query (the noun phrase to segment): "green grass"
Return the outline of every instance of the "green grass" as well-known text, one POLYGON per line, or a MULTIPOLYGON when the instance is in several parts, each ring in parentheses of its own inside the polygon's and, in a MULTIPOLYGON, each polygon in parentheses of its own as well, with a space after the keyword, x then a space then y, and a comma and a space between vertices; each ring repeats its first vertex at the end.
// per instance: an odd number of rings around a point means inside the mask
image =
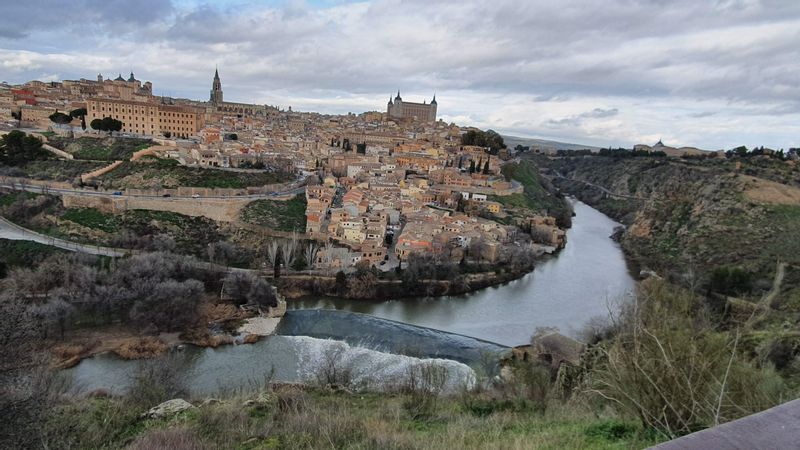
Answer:
POLYGON ((146 161, 138 162, 125 162, 117 168, 99 178, 103 182, 114 188, 142 188, 140 179, 156 181, 161 181, 161 185, 166 188, 171 188, 183 186, 209 188, 224 188, 241 189, 285 182, 293 179, 293 175, 280 172, 256 172, 258 173, 228 171, 216 169, 195 168, 178 165, 177 161, 160 159, 153 162, 149 157, 146 161))
POLYGON ((51 145, 71 153, 75 159, 84 160, 97 160, 101 161, 124 160, 128 159, 137 151, 153 145, 152 140, 139 138, 119 138, 109 137, 101 139, 90 137, 82 137, 77 139, 73 139, 61 137, 55 137, 50 140, 51 145))
POLYGON ((248 204, 241 213, 242 218, 245 222, 264 226, 279 231, 293 231, 304 232, 306 225, 306 218, 305 214, 306 204, 305 195, 299 194, 289 201, 266 200, 257 200, 248 204))
POLYGON ((51 255, 57 253, 63 253, 67 251, 58 248, 34 242, 17 240, 0 239, 0 276, 5 276, 7 270, 12 267, 33 267, 51 255))
POLYGON ((0 174, 10 176, 15 176, 41 180, 49 180, 63 182, 71 182, 77 179, 80 175, 97 169, 106 165, 102 162, 91 161, 59 160, 51 159, 53 160, 45 160, 29 161, 14 167, 4 167, 0 168, 0 174))
POLYGON ((16 202, 19 198, 28 199, 33 199, 37 197, 42 194, 38 194, 29 192, 11 191, 13 192, 4 192, 0 193, 0 207, 8 206, 16 202))
POLYGON ((524 193, 505 196, 493 196, 492 199, 501 203, 513 213, 515 209, 521 210, 524 215, 526 210, 539 213, 545 212, 556 217, 569 215, 569 207, 564 199, 550 192, 544 181, 539 174, 536 164, 529 160, 524 160, 519 163, 506 164, 502 168, 502 172, 506 179, 519 181, 524 187, 524 193))
POLYGON ((70 208, 65 211, 61 218, 89 228, 96 229, 109 233, 115 232, 118 227, 118 222, 113 214, 104 213, 94 208, 70 208))

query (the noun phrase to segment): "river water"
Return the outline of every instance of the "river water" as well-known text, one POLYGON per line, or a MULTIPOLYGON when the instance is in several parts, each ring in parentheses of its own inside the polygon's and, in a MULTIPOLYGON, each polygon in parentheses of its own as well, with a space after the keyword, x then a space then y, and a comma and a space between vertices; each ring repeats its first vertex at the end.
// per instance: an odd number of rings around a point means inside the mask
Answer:
POLYGON ((609 308, 615 309, 619 302, 632 293, 634 284, 619 244, 609 238, 618 223, 586 204, 577 201, 573 203, 575 213, 572 227, 567 233, 567 244, 559 254, 539 264, 534 271, 520 279, 506 284, 459 296, 377 301, 352 300, 332 298, 289 300, 289 309, 335 309, 362 313, 406 323, 470 336, 510 346, 527 343, 537 327, 554 327, 564 334, 575 336, 587 321, 596 316, 608 317, 609 308))
MULTIPOLYGON (((289 302, 290 310, 275 334, 251 345, 224 346, 215 349, 190 347, 175 354, 173 360, 193 394, 204 395, 228 389, 244 389, 262 384, 265 380, 293 382, 312 382, 326 364, 326 355, 337 354, 338 366, 352 375, 352 389, 393 389, 422 365, 436 365, 448 373, 446 390, 454 391, 475 382, 476 372, 492 373, 498 356, 506 347, 527 343, 537 327, 556 327, 563 333, 573 335, 591 318, 605 315, 633 291, 634 284, 619 245, 609 238, 617 223, 585 204, 576 201, 573 226, 567 233, 568 244, 559 254, 539 264, 533 272, 518 280, 499 286, 460 296, 377 301, 353 301, 327 298, 289 302)), ((87 359, 66 372, 81 390, 103 388, 122 393, 127 389, 140 362, 122 360, 108 353, 87 359)))

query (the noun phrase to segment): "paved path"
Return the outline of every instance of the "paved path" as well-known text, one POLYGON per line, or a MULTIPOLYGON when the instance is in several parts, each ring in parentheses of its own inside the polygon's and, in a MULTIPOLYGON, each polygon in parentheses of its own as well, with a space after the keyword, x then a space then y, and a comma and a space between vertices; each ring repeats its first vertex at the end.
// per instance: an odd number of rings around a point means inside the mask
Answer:
POLYGON ((305 192, 305 186, 298 186, 282 191, 265 194, 255 194, 228 196, 181 196, 175 195, 168 197, 156 195, 129 194, 122 191, 98 191, 86 189, 70 189, 11 182, 0 177, 0 187, 15 190, 22 190, 35 193, 64 194, 83 196, 108 197, 116 198, 123 197, 152 198, 173 201, 201 201, 207 199, 248 200, 278 198, 278 197, 293 196, 305 192))
POLYGON ((81 244, 60 239, 44 235, 19 226, 11 222, 4 218, 0 217, 0 238, 12 240, 23 240, 30 241, 52 246, 70 251, 85 253, 95 255, 115 257, 121 257, 126 255, 127 251, 121 249, 117 249, 92 245, 81 244))

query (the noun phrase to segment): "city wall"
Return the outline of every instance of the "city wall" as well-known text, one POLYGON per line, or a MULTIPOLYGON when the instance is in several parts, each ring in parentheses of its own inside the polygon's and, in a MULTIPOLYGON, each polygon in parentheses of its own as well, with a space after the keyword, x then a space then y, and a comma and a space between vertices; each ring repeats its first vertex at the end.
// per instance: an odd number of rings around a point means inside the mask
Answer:
POLYGON ((86 173, 81 175, 81 181, 85 183, 87 181, 91 179, 105 174, 113 170, 117 167, 122 164, 123 161, 115 161, 107 166, 102 167, 91 172, 86 173))
POLYGON ((136 209, 142 209, 173 212, 191 216, 202 216, 216 221, 227 222, 235 221, 243 207, 253 199, 232 198, 220 199, 177 199, 121 196, 117 197, 107 196, 93 196, 70 194, 62 194, 62 200, 65 207, 95 208, 108 213, 116 213, 136 209))

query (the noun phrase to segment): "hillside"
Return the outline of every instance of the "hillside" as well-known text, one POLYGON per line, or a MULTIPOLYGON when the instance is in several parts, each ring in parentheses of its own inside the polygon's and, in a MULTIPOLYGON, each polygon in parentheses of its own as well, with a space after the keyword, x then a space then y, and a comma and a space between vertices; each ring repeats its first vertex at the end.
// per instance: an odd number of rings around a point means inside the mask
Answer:
POLYGON ((800 341, 800 189, 797 185, 798 169, 790 162, 754 160, 673 160, 665 158, 616 158, 594 157, 552 158, 536 157, 537 164, 561 189, 594 206, 625 224, 626 229, 619 239, 625 252, 640 269, 653 271, 676 285, 688 287, 703 296, 719 328, 743 333, 745 352, 764 364, 772 364, 794 385, 800 378, 800 365, 795 364, 800 341))

